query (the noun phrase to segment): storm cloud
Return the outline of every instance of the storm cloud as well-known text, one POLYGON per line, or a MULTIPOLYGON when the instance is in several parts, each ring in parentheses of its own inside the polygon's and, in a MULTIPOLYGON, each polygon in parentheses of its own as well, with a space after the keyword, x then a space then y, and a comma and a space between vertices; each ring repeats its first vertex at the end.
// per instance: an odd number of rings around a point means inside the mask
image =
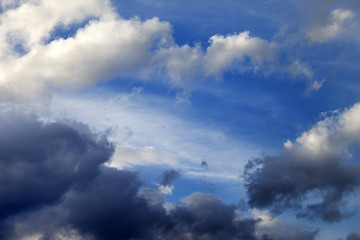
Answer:
MULTIPOLYGON (((137 172, 116 169, 104 164, 110 159, 114 149, 104 136, 92 133, 86 125, 71 121, 46 122, 39 120, 36 116, 16 113, 1 113, 0 129, 2 133, 0 137, 0 229, 1 233, 0 238, 5 240, 20 239, 56 240, 63 239, 98 240, 159 239, 168 240, 187 239, 210 240, 230 239, 237 240, 257 240, 256 227, 263 220, 255 217, 241 217, 237 211, 236 206, 223 203, 220 199, 210 194, 196 192, 173 204, 166 202, 163 195, 154 189, 146 189, 137 172)), ((170 170, 163 173, 161 183, 169 185, 181 174, 177 171, 170 170)), ((266 236, 273 236, 270 231, 266 236)))
POLYGON ((67 124, 58 122, 50 123, 44 123, 39 121, 33 116, 26 116, 15 113, 0 114, 0 129, 1 133, 0 138, 0 219, 5 219, 10 216, 26 210, 37 208, 47 204, 52 204, 59 200, 64 193, 73 187, 81 187, 96 177, 99 165, 107 161, 111 155, 113 150, 111 145, 104 139, 96 139, 96 136, 91 134, 86 126, 76 123, 69 123, 67 124))
POLYGON ((249 198, 249 206, 260 208, 270 208, 273 214, 278 214, 287 209, 294 209, 298 212, 297 217, 304 217, 312 219, 320 219, 330 222, 335 222, 353 216, 356 212, 356 206, 346 206, 346 197, 357 191, 360 185, 360 165, 352 160, 350 152, 351 147, 357 149, 359 145, 358 133, 360 128, 357 119, 360 109, 360 104, 356 105, 340 114, 328 117, 300 136, 295 142, 287 141, 284 150, 277 156, 266 156, 250 160, 245 167, 244 174, 245 185, 249 198))

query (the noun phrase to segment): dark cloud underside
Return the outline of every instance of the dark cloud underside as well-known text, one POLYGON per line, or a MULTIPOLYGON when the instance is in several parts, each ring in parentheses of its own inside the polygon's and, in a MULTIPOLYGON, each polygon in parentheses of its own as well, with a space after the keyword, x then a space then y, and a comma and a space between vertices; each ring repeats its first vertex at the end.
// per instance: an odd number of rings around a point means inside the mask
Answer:
MULTIPOLYGON (((89 131, 88 127, 80 123, 70 121, 45 123, 32 116, 15 113, 3 113, 0 117, 0 172, 0 239, 7 240, 20 239, 25 237, 34 236, 41 240, 79 239, 84 240, 141 240, 153 239, 174 240, 180 239, 215 240, 225 239, 234 240, 258 240, 255 229, 261 219, 239 218, 235 206, 225 204, 213 195, 201 193, 193 193, 178 203, 170 206, 156 190, 145 189, 137 173, 129 171, 111 168, 103 164, 108 161, 113 152, 113 146, 104 138, 89 131)), ((169 185, 180 176, 179 172, 172 170, 163 173, 161 183, 169 185)), ((313 240, 316 234, 299 230, 289 240, 308 234, 313 240)), ((280 239, 275 233, 269 230, 263 238, 280 239)))
POLYGON ((297 152, 286 151, 278 156, 267 156, 249 161, 244 170, 245 184, 249 198, 249 203, 252 207, 263 208, 270 208, 274 214, 278 214, 287 209, 295 209, 299 212, 297 217, 306 217, 312 219, 321 219, 325 221, 332 222, 339 221, 355 214, 355 210, 342 210, 341 207, 344 206, 346 196, 358 189, 360 182, 360 166, 356 164, 344 164, 344 159, 338 155, 326 155, 315 158, 310 158, 297 152), (319 200, 318 202, 303 204, 310 194, 319 200))

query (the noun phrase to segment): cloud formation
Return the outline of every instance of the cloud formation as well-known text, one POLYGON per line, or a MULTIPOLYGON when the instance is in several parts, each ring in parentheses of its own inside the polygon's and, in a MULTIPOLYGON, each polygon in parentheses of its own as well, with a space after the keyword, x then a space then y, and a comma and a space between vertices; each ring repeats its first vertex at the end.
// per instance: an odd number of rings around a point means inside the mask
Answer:
POLYGON ((345 9, 339 8, 331 11, 328 21, 326 24, 318 29, 314 29, 308 32, 307 35, 311 42, 318 43, 322 43, 332 39, 345 32, 348 31, 349 26, 345 26, 346 20, 350 20, 354 17, 354 13, 349 9, 345 9))
POLYGON ((245 186, 249 197, 249 203, 252 207, 265 208, 270 207, 273 214, 278 214, 287 209, 294 209, 298 211, 297 217, 306 217, 312 219, 319 219, 330 222, 335 222, 353 216, 356 212, 356 207, 346 207, 346 197, 360 188, 360 165, 352 160, 351 151, 358 150, 360 142, 359 136, 360 130, 360 104, 356 103, 352 108, 346 110, 342 113, 330 116, 319 122, 308 131, 303 133, 295 142, 287 141, 284 150, 277 156, 266 156, 250 160, 247 164, 244 171, 245 186))
POLYGON ((358 1, 354 0, 320 0, 318 1, 305 1, 299 5, 303 16, 302 27, 305 31, 305 35, 310 44, 322 44, 337 39, 348 41, 351 39, 356 39, 360 29, 359 27, 360 22, 357 16, 360 12, 360 5, 358 1))
POLYGON ((260 211, 256 209, 251 210, 253 217, 261 219, 261 220, 257 225, 256 236, 257 234, 258 239, 265 240, 274 240, 289 239, 291 240, 316 239, 316 238, 320 230, 314 230, 291 226, 286 223, 281 221, 277 218, 273 218, 267 211, 260 211))
MULTIPOLYGON (((2 239, 40 239, 44 240, 65 239, 90 240, 115 239, 189 239, 212 240, 222 239, 245 240, 257 239, 255 229, 260 220, 253 218, 240 218, 234 205, 227 205, 213 195, 201 193, 194 193, 173 205, 166 202, 161 194, 151 189, 144 189, 138 173, 112 168, 103 164, 109 160, 114 148, 104 137, 90 132, 87 126, 73 121, 53 122, 42 122, 35 117, 16 113, 2 113, 0 127, 2 134, 0 138, 0 163, 2 171, 0 189, 0 204, 1 208, 0 227, 2 239)), ((160 183, 169 185, 180 174, 175 171, 166 171, 160 183)))
POLYGON ((172 194, 173 188, 174 188, 173 181, 180 177, 181 175, 182 174, 178 171, 174 170, 167 170, 163 171, 160 177, 160 180, 158 185, 157 183, 157 188, 160 193, 165 194, 172 194))
POLYGON ((0 203, 1 210, 0 225, 2 229, 4 222, 13 216, 23 212, 39 209, 45 206, 57 203, 62 198, 65 193, 71 189, 84 187, 97 176, 100 165, 107 161, 111 155, 113 150, 111 145, 103 137, 92 134, 84 125, 77 123, 63 123, 59 122, 49 123, 42 123, 32 116, 25 116, 15 113, 1 113, 0 120, 1 118, 0 128, 2 133, 0 137, 0 159, 1 173, 0 194, 1 198, 0 203))
MULTIPOLYGON (((278 50, 275 44, 257 37, 252 37, 248 31, 225 36, 221 35, 215 35, 209 38, 209 45, 204 51, 200 45, 192 47, 188 45, 178 46, 173 39, 171 25, 155 17, 144 22, 137 18, 125 20, 118 15, 107 0, 75 1, 49 1, 41 0, 33 1, 27 0, 12 4, 3 1, 3 11, 0 16, 0 69, 2 73, 0 77, 0 84, 1 100, 17 99, 33 97, 46 93, 51 94, 51 89, 68 89, 75 90, 120 76, 136 76, 142 78, 149 78, 160 75, 162 79, 170 79, 170 85, 182 88, 186 91, 190 89, 194 83, 195 79, 214 78, 221 78, 225 71, 234 68, 241 72, 247 70, 271 73, 275 71, 288 71, 286 67, 279 66, 278 57, 278 50)), ((303 75, 308 78, 307 71, 298 71, 294 76, 303 75)))

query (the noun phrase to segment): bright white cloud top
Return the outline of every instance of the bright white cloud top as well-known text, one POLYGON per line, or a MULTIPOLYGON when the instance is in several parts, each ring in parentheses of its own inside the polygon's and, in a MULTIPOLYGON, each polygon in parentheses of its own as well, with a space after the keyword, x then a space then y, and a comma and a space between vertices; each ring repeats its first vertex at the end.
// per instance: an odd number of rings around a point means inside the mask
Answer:
POLYGON ((1 41, 0 50, 0 69, 2 73, 0 79, 1 99, 6 99, 38 96, 52 89, 78 89, 119 76, 139 76, 145 78, 152 76, 170 79, 172 85, 177 86, 189 91, 193 81, 199 78, 213 77, 218 78, 235 64, 249 59, 251 68, 255 71, 262 69, 268 74, 274 71, 287 71, 295 76, 304 75, 309 82, 309 90, 318 90, 321 84, 314 80, 309 69, 297 61, 286 66, 280 66, 278 62, 278 51, 282 50, 276 48, 276 43, 272 43, 257 37, 252 37, 248 31, 226 36, 218 35, 210 36, 208 48, 204 52, 200 46, 192 47, 188 45, 179 46, 174 42, 170 23, 154 18, 144 21, 137 18, 129 19, 124 19, 115 12, 108 1, 93 0, 84 2, 80 1, 55 1, 23 1, 21 5, 5 9, 1 15, 0 36, 1 41), (69 30, 73 26, 77 27, 75 35, 61 36, 56 35, 57 29, 69 30))

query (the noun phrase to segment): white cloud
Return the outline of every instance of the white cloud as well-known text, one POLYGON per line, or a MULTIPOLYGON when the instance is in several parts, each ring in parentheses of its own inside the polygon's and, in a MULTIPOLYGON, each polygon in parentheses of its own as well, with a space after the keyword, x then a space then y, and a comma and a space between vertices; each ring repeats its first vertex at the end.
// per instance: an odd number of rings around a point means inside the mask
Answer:
POLYGON ((13 95, 26 95, 24 96, 38 95, 49 85, 56 87, 61 87, 67 89, 78 89, 93 84, 98 81, 105 80, 125 72, 129 72, 140 65, 144 64, 149 57, 151 48, 159 41, 165 41, 168 36, 171 29, 169 24, 162 22, 155 18, 142 22, 136 19, 129 20, 125 20, 108 17, 110 18, 99 20, 93 20, 83 28, 78 30, 75 36, 64 39, 54 40, 48 44, 44 45, 40 44, 31 48, 31 49, 26 55, 19 57, 13 57, 9 60, 1 62, 0 68, 2 72, 0 79, 0 87, 3 98, 13 95))
POLYGON ((121 169, 134 166, 147 166, 156 165, 175 166, 179 164, 175 156, 169 152, 156 150, 153 146, 138 147, 126 146, 117 145, 115 149, 114 155, 112 157, 111 162, 109 165, 116 168, 121 169))
MULTIPOLYGON (((0 100, 6 100, 23 97, 27 98, 36 97, 45 93, 51 94, 51 89, 57 88, 76 90, 118 76, 128 75, 142 77, 153 77, 159 74, 161 79, 170 79, 170 85, 177 86, 184 89, 184 96, 188 95, 188 91, 196 80, 211 77, 219 78, 227 69, 241 69, 241 64, 246 63, 246 67, 251 70, 265 69, 269 72, 280 70, 277 53, 278 49, 275 44, 257 37, 252 37, 248 31, 226 36, 216 35, 210 37, 207 49, 203 50, 199 44, 192 47, 188 45, 180 46, 176 44, 172 38, 172 30, 170 24, 155 18, 144 21, 135 18, 127 20, 121 18, 115 11, 108 0, 81 0, 77 1, 67 0, 62 1, 50 0, 24 0, 12 5, 7 2, 3 2, 4 10, 0 16, 0 89, 1 96, 0 100), (76 34, 59 38, 56 35, 58 27, 65 29, 76 26, 76 34)), ((289 69, 295 77, 302 73, 309 80, 312 76, 311 70, 303 68, 297 70, 295 66, 289 69)), ((322 84, 316 83, 311 89, 318 89, 322 84)), ((347 19, 340 13, 336 13, 339 19, 347 19)))
POLYGON ((349 9, 345 9, 339 8, 338 9, 334 9, 329 15, 328 20, 325 26, 318 26, 313 29, 307 33, 307 36, 311 42, 316 43, 322 43, 332 39, 343 33, 347 31, 351 28, 352 23, 351 22, 347 23, 346 21, 353 18, 355 16, 353 12, 349 9))
MULTIPOLYGON (((54 27, 58 25, 68 25, 73 23, 80 22, 89 17, 99 17, 104 18, 113 15, 109 2, 105 0, 93 0, 89 1, 83 0, 74 1, 68 0, 59 1, 53 0, 31 0, 27 1, 21 1, 22 4, 16 8, 9 9, 1 15, 0 36, 2 44, 0 49, 1 51, 1 57, 4 57, 5 48, 10 46, 15 43, 22 44, 25 49, 30 50, 35 46, 43 43, 43 41, 49 38, 54 27)), ((9 5, 8 1, 4 1, 5 6, 9 5)))
POLYGON ((335 110, 334 115, 327 117, 324 120, 320 121, 313 127, 309 130, 305 132, 293 142, 288 140, 284 145, 287 150, 300 152, 299 153, 312 156, 311 160, 317 158, 315 157, 325 156, 329 154, 338 154, 345 155, 346 158, 352 155, 348 152, 348 148, 353 142, 360 144, 360 103, 358 103, 340 114, 335 110))
POLYGON ((164 195, 171 195, 173 191, 174 187, 173 185, 165 185, 157 184, 157 188, 160 193, 164 195))
POLYGON ((204 66, 206 75, 219 75, 235 61, 242 62, 248 57, 254 66, 258 66, 263 64, 264 62, 273 63, 277 61, 277 55, 275 51, 275 45, 268 42, 260 38, 255 37, 251 37, 249 32, 246 31, 239 34, 229 35, 225 37, 221 35, 216 35, 212 36, 209 40, 210 44, 204 57, 204 66))

